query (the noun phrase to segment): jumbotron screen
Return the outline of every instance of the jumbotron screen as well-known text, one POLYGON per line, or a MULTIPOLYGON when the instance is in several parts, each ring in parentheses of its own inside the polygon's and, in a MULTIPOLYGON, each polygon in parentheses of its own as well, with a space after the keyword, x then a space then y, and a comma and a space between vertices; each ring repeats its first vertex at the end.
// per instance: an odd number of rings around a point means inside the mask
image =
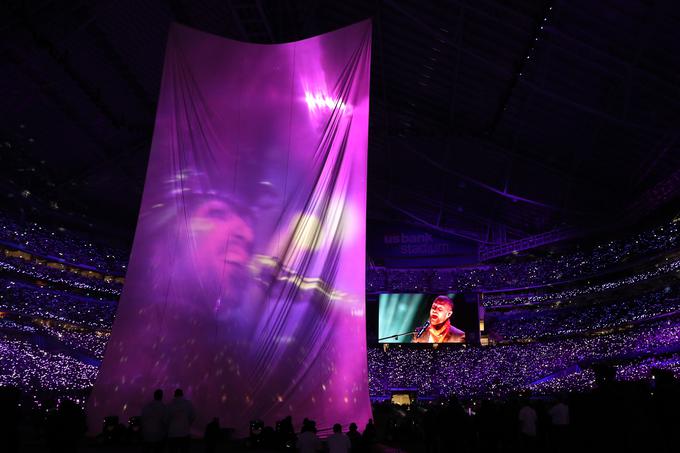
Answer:
POLYGON ((379 295, 378 306, 378 343, 453 344, 479 344, 479 312, 476 294, 450 293, 384 293, 379 295))

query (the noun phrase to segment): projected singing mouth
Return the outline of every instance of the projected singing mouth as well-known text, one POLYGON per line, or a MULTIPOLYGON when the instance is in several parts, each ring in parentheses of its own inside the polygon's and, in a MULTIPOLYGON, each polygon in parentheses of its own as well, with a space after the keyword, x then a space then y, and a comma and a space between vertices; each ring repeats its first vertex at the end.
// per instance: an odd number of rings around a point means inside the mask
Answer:
POLYGON ((243 265, 247 264, 250 258, 251 254, 251 247, 250 243, 244 239, 238 239, 231 242, 227 248, 226 253, 223 257, 225 262, 228 264, 243 265))

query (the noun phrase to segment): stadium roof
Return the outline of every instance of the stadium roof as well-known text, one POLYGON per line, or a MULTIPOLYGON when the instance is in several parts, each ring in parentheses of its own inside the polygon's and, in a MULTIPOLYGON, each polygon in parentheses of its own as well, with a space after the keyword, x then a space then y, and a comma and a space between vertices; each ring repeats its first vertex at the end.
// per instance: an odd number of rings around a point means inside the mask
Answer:
POLYGON ((580 227, 623 219, 634 220, 677 198, 680 187, 680 4, 672 1, 536 1, 512 2, 491 0, 447 1, 244 1, 134 0, 3 2, 0 15, 2 64, 0 75, 0 176, 3 205, 9 208, 19 201, 85 215, 95 223, 115 226, 132 235, 142 191, 160 82, 165 41, 171 21, 230 38, 260 43, 287 42, 329 31, 369 17, 374 19, 369 160, 369 222, 402 221, 423 224, 480 241, 520 238, 564 227, 580 227))

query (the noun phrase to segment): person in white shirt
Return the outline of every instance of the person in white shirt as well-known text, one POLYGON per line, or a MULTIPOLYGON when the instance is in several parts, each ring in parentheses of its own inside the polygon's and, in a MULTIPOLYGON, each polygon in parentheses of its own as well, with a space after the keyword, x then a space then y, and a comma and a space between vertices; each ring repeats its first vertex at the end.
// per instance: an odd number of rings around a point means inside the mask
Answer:
POLYGON ((533 451, 536 445, 537 427, 537 412, 526 402, 519 411, 518 416, 520 432, 520 437, 522 445, 526 451, 533 451))
POLYGON ((550 442, 554 447, 555 451, 560 452, 569 450, 568 446, 569 440, 568 432, 570 421, 569 406, 564 401, 560 400, 553 406, 549 409, 548 414, 551 420, 550 442))
POLYGON ((162 401, 163 395, 163 391, 159 389, 154 392, 154 399, 143 407, 141 415, 141 424, 143 439, 148 446, 150 451, 155 452, 162 452, 164 448, 164 442, 166 434, 166 428, 165 424, 167 417, 167 407, 162 401))
POLYGON ((320 451, 322 447, 321 441, 319 439, 316 435, 316 430, 315 423, 305 418, 301 432, 296 443, 296 447, 299 453, 316 453, 320 451))
POLYGON ((174 399, 167 407, 168 446, 170 452, 189 452, 190 429, 191 425, 195 419, 195 411, 192 403, 183 397, 183 390, 177 389, 174 394, 174 399))
POLYGON ((327 438, 327 442, 329 453, 349 453, 351 449, 351 442, 348 436, 342 432, 342 426, 339 424, 335 424, 333 427, 333 434, 327 438))
POLYGON ((564 427, 568 426, 570 422, 569 412, 569 408, 563 401, 559 401, 549 409, 548 413, 550 416, 552 425, 555 426, 564 427))

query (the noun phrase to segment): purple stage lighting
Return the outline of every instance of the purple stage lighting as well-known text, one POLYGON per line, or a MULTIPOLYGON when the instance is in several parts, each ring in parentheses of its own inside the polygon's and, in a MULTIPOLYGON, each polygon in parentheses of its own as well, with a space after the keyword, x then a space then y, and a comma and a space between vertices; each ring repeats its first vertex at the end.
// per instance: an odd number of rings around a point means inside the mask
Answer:
POLYGON ((370 417, 364 311, 365 275, 365 222, 371 23, 365 21, 328 34, 288 44, 264 45, 236 42, 174 24, 170 30, 155 128, 144 193, 126 282, 101 369, 88 404, 89 429, 97 432, 104 416, 115 414, 125 420, 138 414, 157 387, 169 395, 178 387, 195 403, 198 417, 192 429, 202 433, 206 423, 218 415, 221 424, 245 433, 248 420, 259 418, 270 424, 290 414, 316 420, 318 428, 329 428, 335 423, 364 422, 370 417))

